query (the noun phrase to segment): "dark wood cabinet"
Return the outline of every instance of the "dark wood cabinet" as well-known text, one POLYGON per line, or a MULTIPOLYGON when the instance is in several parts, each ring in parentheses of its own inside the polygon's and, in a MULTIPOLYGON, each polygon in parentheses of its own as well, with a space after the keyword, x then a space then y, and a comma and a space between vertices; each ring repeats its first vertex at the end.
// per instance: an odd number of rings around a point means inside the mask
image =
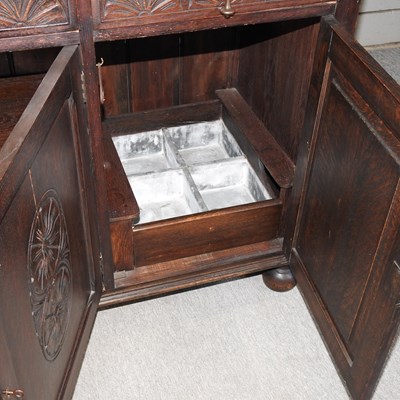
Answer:
MULTIPOLYGON (((357 12, 357 1, 294 0, 211 2, 147 2, 91 1, 81 2, 6 2, 0 12, 0 51, 0 81, 2 117, 0 121, 0 323, 0 348, 3 361, 0 365, 0 390, 6 399, 24 392, 27 399, 70 398, 97 309, 261 272, 267 285, 276 290, 287 290, 297 282, 353 399, 371 398, 399 323, 400 268, 398 263, 399 183, 400 88, 351 36, 357 12), (170 128, 220 120, 232 135, 268 196, 248 203, 208 209, 194 176, 199 167, 182 160, 176 143, 172 170, 186 176, 200 205, 186 215, 141 223, 144 211, 139 194, 114 144, 117 137, 142 137, 143 133, 162 131, 151 139, 171 141, 170 128)), ((159 196, 160 184, 155 185, 154 197, 159 196)))

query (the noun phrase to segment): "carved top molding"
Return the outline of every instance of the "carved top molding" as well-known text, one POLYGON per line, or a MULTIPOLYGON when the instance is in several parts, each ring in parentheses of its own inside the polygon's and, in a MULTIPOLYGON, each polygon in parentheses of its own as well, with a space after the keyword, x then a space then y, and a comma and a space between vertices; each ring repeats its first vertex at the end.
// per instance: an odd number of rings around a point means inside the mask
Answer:
POLYGON ((69 24, 69 4, 68 0, 0 0, 0 30, 4 30, 42 26, 49 26, 69 24))

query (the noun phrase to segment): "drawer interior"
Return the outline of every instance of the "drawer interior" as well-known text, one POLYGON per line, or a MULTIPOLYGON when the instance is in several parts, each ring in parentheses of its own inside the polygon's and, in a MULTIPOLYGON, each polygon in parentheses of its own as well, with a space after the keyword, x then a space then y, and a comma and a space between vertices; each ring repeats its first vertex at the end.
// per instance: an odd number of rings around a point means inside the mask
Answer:
POLYGON ((136 134, 116 136, 112 139, 140 209, 139 224, 156 221, 249 203, 271 199, 271 195, 258 178, 247 159, 221 118, 214 121, 201 122, 136 134))
MULTIPOLYGON (((293 174, 293 164, 235 89, 225 89, 218 92, 219 100, 156 110, 144 113, 134 113, 108 119, 103 124, 104 133, 107 137, 105 148, 107 154, 111 236, 115 273, 120 286, 174 278, 184 273, 204 271, 204 263, 199 262, 205 256, 227 261, 227 251, 231 252, 232 258, 239 259, 234 249, 246 249, 245 254, 260 257, 260 248, 270 248, 267 243, 278 240, 283 207, 282 195, 290 184, 293 174), (151 121, 152 129, 144 132, 139 128, 147 125, 146 120, 151 121), (191 266, 188 270, 181 271, 184 264, 191 266)), ((257 269, 262 268, 258 262, 257 269)))

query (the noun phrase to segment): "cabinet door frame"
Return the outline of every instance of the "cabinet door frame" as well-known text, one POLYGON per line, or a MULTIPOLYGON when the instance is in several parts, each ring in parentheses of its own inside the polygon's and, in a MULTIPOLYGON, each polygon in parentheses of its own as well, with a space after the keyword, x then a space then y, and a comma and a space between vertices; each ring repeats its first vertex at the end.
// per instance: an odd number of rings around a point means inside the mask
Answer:
MULTIPOLYGON (((323 153, 318 140, 327 118, 325 108, 334 86, 338 88, 344 101, 353 107, 352 111, 379 142, 378 148, 387 156, 385 162, 391 163, 394 172, 399 171, 400 159, 400 88, 394 81, 351 36, 334 18, 329 17, 322 20, 310 91, 302 142, 299 153, 290 214, 296 223, 292 234, 286 238, 285 247, 290 253, 290 265, 301 290, 334 361, 351 395, 356 399, 368 399, 372 395, 397 332, 400 319, 399 303, 400 275, 397 261, 400 223, 400 199, 399 178, 394 175, 387 210, 377 244, 371 247, 374 252, 369 269, 365 272, 360 298, 350 297, 351 301, 359 301, 351 328, 343 329, 332 311, 333 307, 329 305, 332 299, 333 283, 325 284, 324 280, 329 268, 337 268, 339 256, 334 255, 324 266, 320 259, 318 268, 312 266, 318 258, 312 255, 324 252, 323 248, 331 250, 328 237, 322 241, 302 242, 303 237, 319 239, 314 233, 307 236, 307 232, 328 233, 330 226, 324 218, 325 227, 321 227, 321 220, 310 222, 312 214, 309 195, 310 190, 315 201, 320 201, 323 206, 329 203, 326 193, 319 196, 315 183, 316 175, 314 165, 316 159, 330 158, 330 154, 323 153)), ((334 284, 340 287, 346 283, 343 276, 334 284)), ((336 201, 334 193, 330 193, 332 201, 336 201)), ((367 167, 364 174, 373 174, 367 167)), ((381 176, 382 183, 390 178, 381 176)), ((351 226, 356 226, 359 221, 353 221, 351 226)), ((336 295, 335 301, 343 301, 336 295)), ((338 253, 344 248, 336 248, 338 253)), ((364 225, 358 225, 361 230, 364 225)))

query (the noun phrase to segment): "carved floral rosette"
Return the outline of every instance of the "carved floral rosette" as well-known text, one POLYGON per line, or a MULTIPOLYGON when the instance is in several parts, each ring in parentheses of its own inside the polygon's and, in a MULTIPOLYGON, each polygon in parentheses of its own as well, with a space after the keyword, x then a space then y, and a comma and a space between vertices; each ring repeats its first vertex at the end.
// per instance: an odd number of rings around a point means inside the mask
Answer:
POLYGON ((32 313, 37 336, 44 356, 49 361, 53 361, 58 355, 62 347, 66 330, 69 322, 72 296, 72 273, 70 263, 70 256, 69 243, 63 210, 57 194, 54 190, 49 190, 43 196, 39 203, 32 223, 28 251, 28 272, 32 313))

